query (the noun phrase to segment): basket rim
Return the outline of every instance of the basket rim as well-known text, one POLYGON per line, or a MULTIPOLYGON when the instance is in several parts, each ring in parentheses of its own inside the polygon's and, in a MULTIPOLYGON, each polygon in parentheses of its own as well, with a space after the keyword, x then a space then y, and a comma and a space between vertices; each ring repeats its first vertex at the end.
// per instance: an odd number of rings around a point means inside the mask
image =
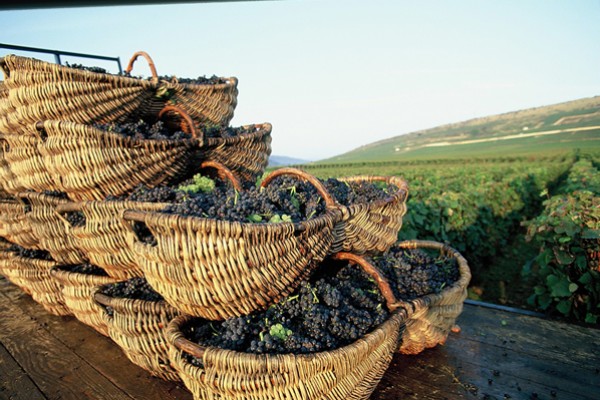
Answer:
POLYGON ((105 283, 109 283, 115 281, 115 279, 110 277, 111 276, 99 275, 87 274, 69 271, 64 268, 79 265, 82 263, 76 264, 66 264, 56 263, 56 265, 51 268, 50 273, 51 275, 60 281, 72 281, 76 280, 83 281, 87 280, 89 281, 96 280, 100 281, 95 285, 100 285, 105 283))
MULTIPOLYGON (((242 362, 249 362, 257 360, 263 360, 267 361, 276 359, 279 362, 293 362, 302 359, 309 361, 314 360, 324 353, 328 353, 333 356, 340 354, 342 355, 350 349, 358 347, 360 343, 378 334, 386 328, 397 322, 400 326, 408 320, 409 316, 406 310, 399 308, 390 312, 387 319, 368 333, 349 344, 335 349, 312 353, 302 354, 287 353, 281 354, 258 354, 248 353, 208 346, 202 346, 191 341, 184 337, 180 328, 191 320, 200 318, 183 314, 178 316, 171 320, 166 329, 165 334, 167 341, 178 350, 190 355, 194 355, 185 349, 195 349, 200 352, 210 349, 216 349, 229 357, 235 357, 242 360, 242 362)), ((402 336, 399 334, 398 342, 402 336)))
POLYGON ((458 292, 466 290, 471 279, 472 275, 467 261, 462 254, 447 244, 430 240, 415 240, 398 241, 391 249, 401 247, 412 249, 417 249, 426 248, 439 251, 447 256, 457 260, 459 273, 459 279, 438 293, 432 293, 407 301, 398 300, 402 307, 410 306, 411 315, 424 308, 428 308, 434 306, 440 302, 446 297, 458 292))
POLYGON ((94 126, 91 124, 86 124, 63 120, 47 119, 36 122, 33 127, 37 134, 39 139, 43 141, 40 132, 45 130, 49 127, 55 127, 59 130, 77 128, 81 127, 89 134, 100 137, 104 136, 114 143, 117 142, 113 147, 120 147, 124 144, 123 148, 139 148, 140 146, 153 148, 159 146, 170 148, 181 147, 198 147, 202 140, 195 138, 189 138, 172 140, 168 139, 138 139, 125 136, 120 134, 107 131, 94 126))
POLYGON ((119 281, 100 285, 95 288, 92 296, 95 302, 102 306, 109 307, 119 311, 131 312, 154 313, 159 310, 174 313, 178 315, 181 313, 173 307, 164 300, 154 301, 130 298, 122 298, 110 296, 102 292, 102 289, 110 285, 119 283, 124 281, 119 281))
POLYGON ((155 89, 165 85, 170 88, 182 87, 186 89, 191 88, 209 87, 213 88, 232 87, 237 88, 238 82, 238 77, 217 77, 228 82, 215 84, 207 83, 203 84, 195 83, 178 83, 172 82, 162 79, 155 82, 149 79, 139 78, 131 76, 89 71, 49 62, 32 57, 21 56, 14 54, 8 54, 0 58, 0 66, 5 74, 5 78, 10 78, 10 71, 6 72, 6 60, 25 61, 33 60, 36 63, 46 68, 66 71, 84 76, 91 76, 106 79, 106 78, 119 80, 121 79, 129 83, 137 83, 143 86, 148 86, 155 89))
POLYGON ((240 134, 230 137, 223 138, 221 137, 214 137, 204 138, 204 147, 217 147, 223 145, 230 145, 239 142, 247 141, 268 136, 272 133, 272 124, 267 122, 259 123, 234 127, 234 129, 238 128, 244 130, 240 134))

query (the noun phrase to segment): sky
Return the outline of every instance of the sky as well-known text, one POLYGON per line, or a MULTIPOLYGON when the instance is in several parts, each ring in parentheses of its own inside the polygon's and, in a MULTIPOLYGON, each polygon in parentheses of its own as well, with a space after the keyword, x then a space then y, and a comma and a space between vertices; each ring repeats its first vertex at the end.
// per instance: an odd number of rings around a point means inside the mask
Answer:
MULTIPOLYGON (((205 76, 237 77, 239 94, 232 126, 268 122, 272 124, 273 154, 314 161, 335 156, 375 141, 453 122, 600 95, 600 1, 505 0, 501 1, 439 0, 408 1, 404 0, 282 0, 264 1, 13 10, 0 10, 0 43, 119 57, 124 67, 133 53, 142 49, 152 56, 159 74, 191 78, 205 76)), ((63 57, 63 61, 99 66, 117 73, 116 63, 63 57)), ((0 49, 0 56, 12 53, 52 61, 54 56, 0 49)), ((135 63, 134 74, 149 76, 149 70, 140 59, 135 63)))

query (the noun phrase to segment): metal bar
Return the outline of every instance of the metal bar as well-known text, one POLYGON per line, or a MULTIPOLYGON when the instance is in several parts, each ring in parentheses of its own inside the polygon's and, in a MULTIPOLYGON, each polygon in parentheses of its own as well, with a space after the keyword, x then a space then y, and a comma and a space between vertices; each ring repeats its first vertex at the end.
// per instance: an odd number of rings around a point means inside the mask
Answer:
POLYGON ((546 316, 541 313, 528 310, 511 307, 480 301, 469 299, 467 299, 463 302, 466 304, 504 311, 514 313, 543 318, 546 316))
POLYGON ((0 48, 23 51, 37 52, 39 53, 54 54, 57 65, 62 63, 60 57, 61 55, 104 60, 113 61, 117 62, 119 68, 119 72, 122 72, 121 63, 119 57, 112 57, 73 52, 63 51, 32 47, 15 45, 0 43, 0 48))

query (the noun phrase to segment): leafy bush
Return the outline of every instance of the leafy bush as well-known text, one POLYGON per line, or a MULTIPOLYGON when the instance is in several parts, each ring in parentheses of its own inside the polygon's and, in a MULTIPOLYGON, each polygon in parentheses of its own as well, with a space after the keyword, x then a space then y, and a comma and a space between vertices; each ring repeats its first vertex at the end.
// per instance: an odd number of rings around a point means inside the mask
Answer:
POLYGON ((528 228, 527 239, 540 243, 540 252, 533 263, 526 265, 523 271, 526 276, 538 276, 538 283, 529 299, 529 303, 549 312, 557 312, 566 317, 593 324, 599 323, 600 311, 600 268, 598 261, 600 254, 600 184, 598 172, 588 160, 582 160, 574 165, 565 183, 559 190, 560 194, 552 197, 544 202, 545 210, 536 218, 524 224, 528 228))

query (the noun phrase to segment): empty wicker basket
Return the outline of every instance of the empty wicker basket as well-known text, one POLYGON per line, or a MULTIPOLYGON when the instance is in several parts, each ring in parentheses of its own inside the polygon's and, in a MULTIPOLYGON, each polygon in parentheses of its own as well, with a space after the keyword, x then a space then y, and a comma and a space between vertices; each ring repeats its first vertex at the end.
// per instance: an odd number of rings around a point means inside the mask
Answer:
POLYGON ((153 375, 168 380, 180 380, 179 375, 170 365, 165 334, 168 323, 180 313, 163 301, 149 301, 136 299, 111 297, 101 293, 104 286, 95 289, 94 298, 97 303, 104 307, 110 307, 113 315, 105 314, 105 319, 107 324, 109 336, 120 346, 130 361, 148 371, 153 375))

